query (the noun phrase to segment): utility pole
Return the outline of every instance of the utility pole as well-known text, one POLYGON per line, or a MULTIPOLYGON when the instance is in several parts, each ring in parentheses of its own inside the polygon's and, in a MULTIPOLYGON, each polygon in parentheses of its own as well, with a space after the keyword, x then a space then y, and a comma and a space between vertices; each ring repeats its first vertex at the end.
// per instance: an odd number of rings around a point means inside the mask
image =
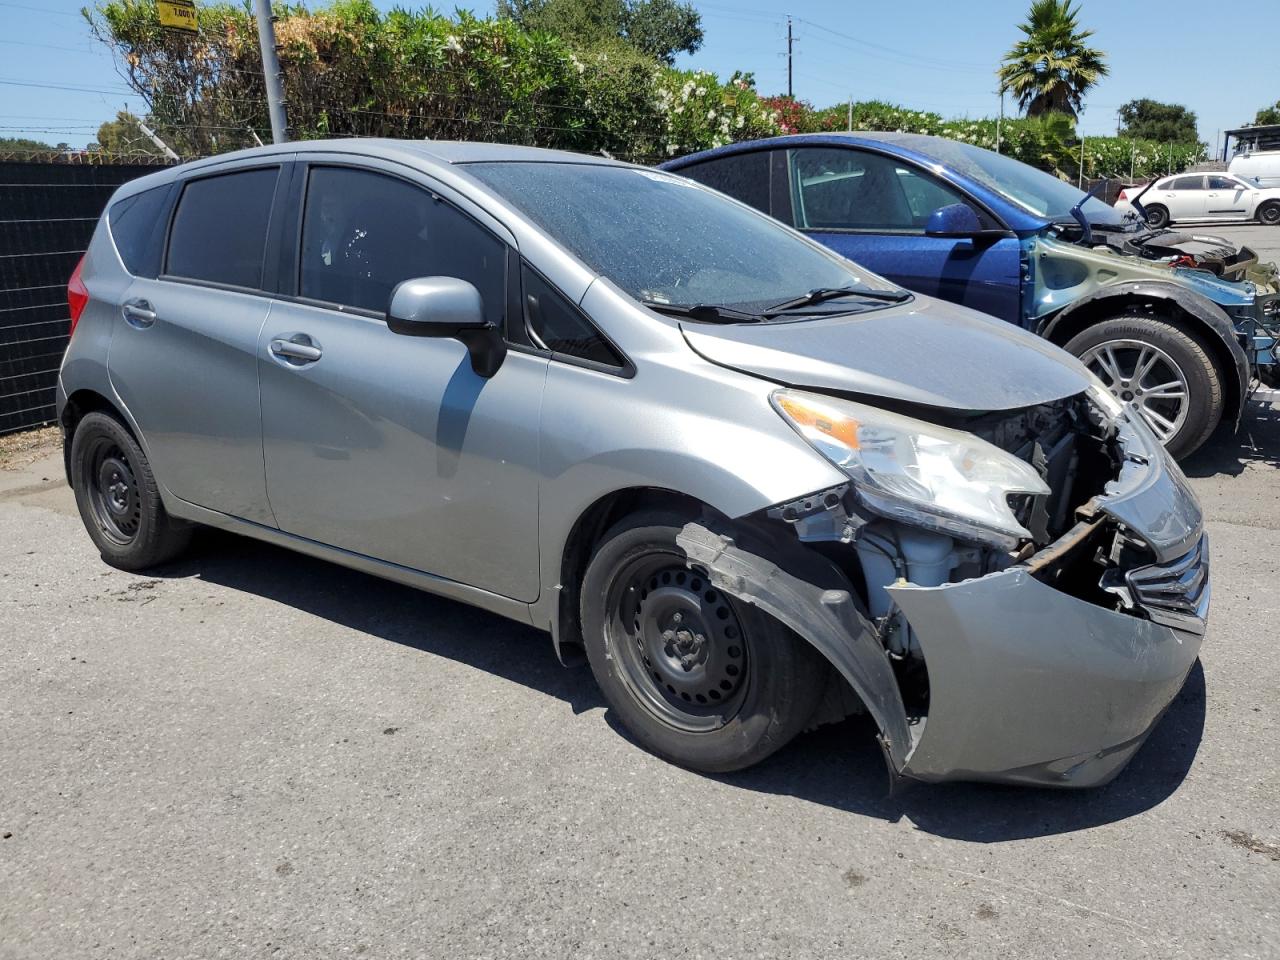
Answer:
POLYGON ((129 114, 144 135, 159 149, 170 159, 176 162, 180 162, 180 156, 173 150, 147 125, 137 116, 129 114))
POLYGON ((853 101, 852 94, 850 94, 848 105, 848 110, 847 129, 849 132, 853 132, 853 101))
POLYGON ((1002 83, 998 91, 1000 100, 999 112, 997 122, 995 151, 998 155, 1001 151, 1001 145, 1002 125, 1004 117, 1004 100, 1005 88, 1002 83))
POLYGON ((277 53, 273 16, 270 7, 270 0, 254 0, 254 8, 257 22, 273 143, 282 143, 288 140, 287 124, 282 75, 277 53))
POLYGON ((788 16, 787 23, 787 94, 788 98, 793 98, 793 76, 792 61, 793 43, 792 20, 788 16))
POLYGON ((1078 188, 1082 190, 1085 164, 1085 152, 1086 138, 1082 133, 1081 138, 1081 145, 1080 166, 1078 176, 1078 188))

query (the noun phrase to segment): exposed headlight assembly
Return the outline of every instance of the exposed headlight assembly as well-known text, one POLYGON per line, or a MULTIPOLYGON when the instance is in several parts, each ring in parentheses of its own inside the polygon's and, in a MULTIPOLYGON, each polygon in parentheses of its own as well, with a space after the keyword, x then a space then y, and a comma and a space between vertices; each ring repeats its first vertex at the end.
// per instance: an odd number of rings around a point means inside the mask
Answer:
POLYGON ((974 435, 857 403, 786 389, 777 391, 770 397, 775 408, 809 443, 851 478, 862 501, 875 512, 913 524, 1010 550, 1031 534, 1018 520, 1007 499, 1012 495, 1047 495, 1051 490, 1032 466, 974 435))

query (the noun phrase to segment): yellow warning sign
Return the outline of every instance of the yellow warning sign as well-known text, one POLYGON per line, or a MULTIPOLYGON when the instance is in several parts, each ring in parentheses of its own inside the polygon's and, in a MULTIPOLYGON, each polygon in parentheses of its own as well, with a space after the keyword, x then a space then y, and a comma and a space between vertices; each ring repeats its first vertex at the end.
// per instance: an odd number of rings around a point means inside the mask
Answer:
POLYGON ((198 32, 197 14, 194 0, 157 0, 160 23, 162 27, 192 32, 198 32))

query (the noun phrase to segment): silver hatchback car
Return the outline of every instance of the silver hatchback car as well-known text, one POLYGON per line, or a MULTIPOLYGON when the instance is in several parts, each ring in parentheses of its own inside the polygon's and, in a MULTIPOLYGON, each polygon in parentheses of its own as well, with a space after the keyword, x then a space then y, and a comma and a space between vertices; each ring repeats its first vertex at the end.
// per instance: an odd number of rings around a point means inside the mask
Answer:
POLYGON ((354 140, 272 146, 175 167, 127 184, 115 194, 68 289, 74 331, 58 382, 67 471, 88 531, 108 564, 137 570, 177 556, 197 523, 232 530, 482 607, 548 631, 562 660, 584 654, 614 713, 644 747, 690 768, 723 772, 756 763, 811 726, 869 711, 893 776, 1087 786, 1108 782, 1137 750, 1182 685, 1200 649, 1209 599, 1208 555, 1198 503, 1156 439, 1075 360, 1042 340, 972 311, 901 290, 746 206, 678 176, 597 158, 502 145, 354 140))

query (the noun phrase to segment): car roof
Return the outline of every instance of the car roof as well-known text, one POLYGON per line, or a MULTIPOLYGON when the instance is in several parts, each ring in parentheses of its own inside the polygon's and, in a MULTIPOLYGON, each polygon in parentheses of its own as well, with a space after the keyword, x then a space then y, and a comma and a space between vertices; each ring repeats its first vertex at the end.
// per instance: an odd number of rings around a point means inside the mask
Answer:
POLYGON ((605 157, 544 148, 496 143, 382 138, 337 138, 333 139, 290 141, 224 153, 158 169, 154 173, 126 182, 114 193, 115 200, 170 182, 207 172, 216 172, 218 167, 258 159, 304 157, 309 154, 348 154, 353 157, 376 158, 400 162, 421 169, 448 167, 459 168, 467 164, 489 162, 525 162, 564 163, 626 167, 634 166, 605 157))
POLYGON ((341 138, 331 139, 291 141, 227 153, 184 164, 182 168, 188 170, 229 161, 282 154, 338 153, 399 159, 417 158, 440 164, 460 164, 484 162, 535 162, 624 165, 609 158, 546 148, 498 143, 380 138, 341 138))

